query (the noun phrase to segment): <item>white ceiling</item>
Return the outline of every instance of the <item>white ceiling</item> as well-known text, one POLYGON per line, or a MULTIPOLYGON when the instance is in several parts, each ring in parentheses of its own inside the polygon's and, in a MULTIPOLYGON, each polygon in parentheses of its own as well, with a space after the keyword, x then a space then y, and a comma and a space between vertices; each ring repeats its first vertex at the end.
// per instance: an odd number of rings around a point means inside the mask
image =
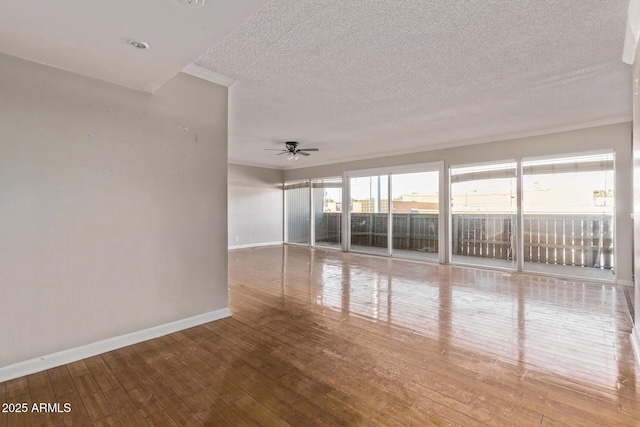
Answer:
POLYGON ((278 168, 291 168, 442 147, 631 120, 631 69, 621 62, 628 0, 429 0, 205 0, 205 7, 189 10, 176 0, 33 0, 29 2, 0 1, 0 52, 5 53, 151 93, 191 62, 236 80, 230 88, 229 161, 278 168), (322 151, 293 163, 265 148, 280 148, 286 140, 299 140, 302 148, 317 147, 322 151), (138 51, 127 44, 127 39, 140 39, 150 44, 149 50, 138 51))
POLYGON ((178 0, 46 0, 12 1, 0 1, 0 52, 147 92, 152 92, 200 55, 205 50, 231 31, 257 9, 265 4, 267 0, 206 0, 203 7, 194 9, 183 6, 178 0), (127 44, 128 39, 139 39, 149 44, 150 48, 146 50, 135 49, 127 44))
POLYGON ((194 63, 237 80, 230 88, 229 162, 288 168, 455 145, 631 120, 631 68, 621 62, 629 0, 546 0, 524 1, 502 0, 464 1, 440 0, 348 0, 272 0, 198 58, 194 63), (263 149, 278 147, 288 140, 299 140, 302 147, 318 147, 321 151, 294 163, 263 149))

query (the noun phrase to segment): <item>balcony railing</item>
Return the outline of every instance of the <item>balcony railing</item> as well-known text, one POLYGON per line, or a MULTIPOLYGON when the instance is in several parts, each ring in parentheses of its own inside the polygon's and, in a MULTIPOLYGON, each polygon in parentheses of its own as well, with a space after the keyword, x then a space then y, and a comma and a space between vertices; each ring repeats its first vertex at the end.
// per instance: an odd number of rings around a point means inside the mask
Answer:
POLYGON ((524 216, 524 260, 532 263, 564 265, 613 269, 613 214, 607 214, 554 214, 531 214, 524 216))
MULTIPOLYGON (((524 219, 524 262, 609 269, 613 268, 613 218, 611 214, 525 214, 524 219)), ((495 259, 512 260, 515 254, 515 215, 495 214, 459 213, 452 216, 452 254, 495 259)), ((438 216, 434 214, 402 213, 393 216, 393 249, 438 252, 438 216)), ((353 213, 351 217, 351 245, 387 247, 388 213, 353 213)), ((340 235, 341 213, 323 213, 316 220, 316 242, 338 243, 340 235)))

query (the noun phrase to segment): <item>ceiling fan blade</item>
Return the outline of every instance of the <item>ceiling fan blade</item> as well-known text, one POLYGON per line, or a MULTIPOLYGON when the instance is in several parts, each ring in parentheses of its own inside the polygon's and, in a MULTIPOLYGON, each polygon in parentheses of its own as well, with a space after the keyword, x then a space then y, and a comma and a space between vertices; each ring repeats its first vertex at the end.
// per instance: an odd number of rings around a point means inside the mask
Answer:
POLYGON ((304 156, 309 156, 310 154, 303 152, 300 150, 295 154, 298 154, 304 156))
POLYGON ((301 149, 297 150, 300 152, 301 151, 319 151, 319 149, 317 148, 310 148, 306 149, 301 149))
POLYGON ((289 152, 284 150, 283 151, 283 152, 275 154, 277 155, 281 155, 286 154, 289 152))
POLYGON ((288 150, 276 149, 270 149, 268 148, 263 150, 278 151, 286 151, 288 150))

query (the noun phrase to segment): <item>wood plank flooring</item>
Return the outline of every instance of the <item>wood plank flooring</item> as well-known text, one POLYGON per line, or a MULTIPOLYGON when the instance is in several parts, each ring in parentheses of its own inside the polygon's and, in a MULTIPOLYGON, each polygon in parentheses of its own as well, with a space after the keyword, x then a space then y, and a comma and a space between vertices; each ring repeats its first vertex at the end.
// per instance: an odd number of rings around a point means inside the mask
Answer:
POLYGON ((0 426, 42 425, 47 426, 403 426, 451 425, 472 426, 640 426, 640 373, 630 341, 631 324, 623 288, 615 286, 406 261, 292 246, 279 246, 231 251, 228 258, 232 317, 0 384, 0 403, 69 403, 69 413, 0 413, 0 426))

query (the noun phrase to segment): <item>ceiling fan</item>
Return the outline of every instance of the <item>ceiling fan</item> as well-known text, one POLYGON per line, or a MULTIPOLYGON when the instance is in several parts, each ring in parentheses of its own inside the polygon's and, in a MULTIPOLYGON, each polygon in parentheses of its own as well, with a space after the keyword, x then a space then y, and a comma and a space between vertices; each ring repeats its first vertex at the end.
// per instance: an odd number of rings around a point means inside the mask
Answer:
POLYGON ((267 150, 273 150, 282 151, 276 155, 280 155, 287 154, 287 160, 298 160, 300 155, 305 156, 309 156, 310 154, 306 152, 315 151, 319 151, 319 148, 312 148, 302 149, 298 148, 299 143, 294 141, 289 141, 285 143, 285 149, 264 149, 267 150))

